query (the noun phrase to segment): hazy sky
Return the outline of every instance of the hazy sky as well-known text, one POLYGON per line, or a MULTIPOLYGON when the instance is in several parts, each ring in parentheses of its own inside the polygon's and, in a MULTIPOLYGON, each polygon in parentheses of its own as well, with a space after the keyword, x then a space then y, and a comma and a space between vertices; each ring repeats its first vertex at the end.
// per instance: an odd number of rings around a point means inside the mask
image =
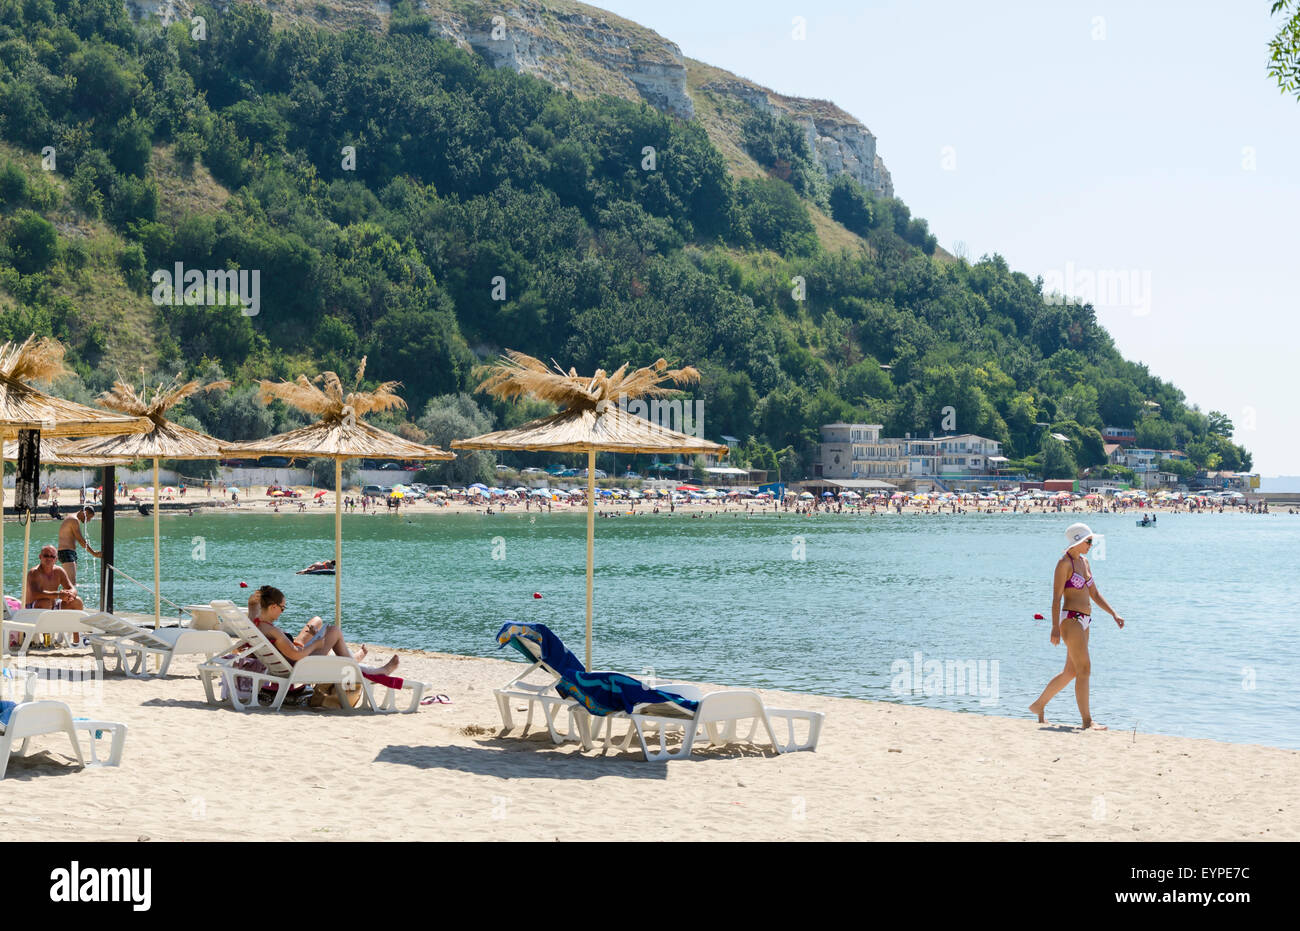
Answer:
POLYGON ((1284 96, 1266 73, 1268 41, 1277 30, 1266 0, 1223 2, 972 2, 961 0, 827 2, 606 0, 595 4, 650 27, 679 45, 685 55, 719 66, 785 94, 831 99, 871 129, 900 196, 951 252, 962 242, 970 259, 998 251, 1018 271, 1063 283, 1065 292, 1087 297, 1087 275, 1103 272, 1128 286, 1092 301, 1121 352, 1183 389, 1190 403, 1229 414, 1262 475, 1300 474, 1300 423, 1293 396, 1300 377, 1296 280, 1300 184, 1300 102, 1284 96), (806 38, 795 39, 800 16, 806 38))

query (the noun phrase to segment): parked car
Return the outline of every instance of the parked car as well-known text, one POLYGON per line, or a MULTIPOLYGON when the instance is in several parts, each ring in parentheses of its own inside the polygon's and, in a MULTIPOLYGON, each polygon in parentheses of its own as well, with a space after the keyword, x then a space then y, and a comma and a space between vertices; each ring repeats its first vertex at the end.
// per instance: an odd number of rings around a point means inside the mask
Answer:
POLYGON ((545 470, 537 467, 530 467, 522 469, 523 474, 546 474, 545 470))
MULTIPOLYGON (((607 474, 602 470, 597 469, 594 476, 598 479, 602 479, 607 478, 607 474)), ((587 477, 588 470, 584 469, 578 474, 581 477, 587 477)))
POLYGON ((387 462, 380 466, 380 470, 402 470, 403 466, 399 463, 395 462, 387 462))
POLYGON ((386 494, 382 486, 375 484, 368 484, 363 487, 362 494, 367 496, 376 497, 386 494))

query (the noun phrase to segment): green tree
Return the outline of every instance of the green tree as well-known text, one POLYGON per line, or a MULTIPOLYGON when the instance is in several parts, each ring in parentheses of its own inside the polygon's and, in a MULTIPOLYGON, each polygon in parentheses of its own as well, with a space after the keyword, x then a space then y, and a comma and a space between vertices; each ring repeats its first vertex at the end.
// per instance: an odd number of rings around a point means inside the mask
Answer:
POLYGON ((26 176, 20 165, 12 161, 6 160, 0 168, 0 206, 15 207, 21 205, 27 196, 28 186, 26 176))
POLYGON ((24 209, 15 214, 8 231, 7 241, 13 254, 12 265, 23 274, 32 274, 46 270, 58 256, 58 237, 54 226, 33 211, 24 209))
POLYGON ((1269 44, 1269 57, 1268 74, 1277 81, 1279 87, 1284 93, 1300 97, 1300 2, 1296 0, 1275 0, 1271 7, 1271 14, 1275 16, 1281 13, 1285 18, 1278 31, 1269 44))
MULTIPOLYGON (((448 450, 452 441, 482 434, 492 429, 492 419, 467 393, 447 394, 429 399, 417 424, 429 436, 426 442, 448 450)), ((495 474, 495 461, 491 452, 463 450, 457 452, 457 459, 446 462, 431 462, 423 472, 428 477, 421 480, 439 483, 469 484, 475 482, 491 482, 495 474)))
POLYGON ((1042 475, 1044 479, 1050 479, 1077 478, 1078 466, 1066 444, 1056 439, 1049 434, 1043 438, 1040 448, 1042 475))

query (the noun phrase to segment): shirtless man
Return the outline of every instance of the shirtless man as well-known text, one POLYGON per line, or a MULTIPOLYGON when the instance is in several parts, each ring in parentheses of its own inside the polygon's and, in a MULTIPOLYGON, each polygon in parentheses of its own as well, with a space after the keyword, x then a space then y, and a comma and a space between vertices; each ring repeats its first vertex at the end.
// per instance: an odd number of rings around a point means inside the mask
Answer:
POLYGON ((64 519, 59 527, 57 559, 69 578, 71 584, 75 586, 77 577, 77 545, 83 546, 93 557, 100 558, 102 554, 92 549, 82 534, 81 524, 94 518, 94 508, 86 504, 74 516, 64 519))
POLYGON ((71 581, 63 568, 56 563, 57 555, 54 545, 45 545, 40 552, 38 565, 30 570, 27 576, 24 594, 24 604, 26 608, 47 609, 84 610, 84 605, 77 595, 75 584, 71 581))

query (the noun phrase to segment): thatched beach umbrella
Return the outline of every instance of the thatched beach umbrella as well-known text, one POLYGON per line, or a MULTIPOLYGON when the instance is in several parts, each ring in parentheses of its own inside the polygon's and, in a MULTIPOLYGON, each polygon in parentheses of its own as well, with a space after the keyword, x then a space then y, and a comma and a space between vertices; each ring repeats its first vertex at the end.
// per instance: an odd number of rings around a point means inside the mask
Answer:
MULTIPOLYGON (((29 383, 38 380, 52 380, 64 374, 64 346, 52 339, 32 336, 20 344, 10 342, 0 345, 0 445, 8 436, 16 436, 20 430, 40 430, 42 438, 76 436, 109 435, 138 432, 148 429, 148 422, 136 418, 110 414, 73 402, 51 396, 32 387, 29 383)), ((4 591, 3 488, 0 482, 0 593, 4 591)))
POLYGON ((182 382, 179 375, 168 384, 159 384, 149 391, 140 393, 130 384, 119 381, 98 399, 108 408, 148 419, 150 430, 140 434, 90 438, 67 444, 61 448, 65 454, 112 456, 151 459, 153 468, 154 615, 155 629, 160 625, 161 605, 160 584, 159 459, 195 460, 220 458, 220 444, 214 438, 167 420, 166 412, 188 397, 198 392, 228 388, 231 382, 222 380, 204 385, 196 380, 182 382))
POLYGON ((564 407, 559 413, 513 428, 451 443, 454 449, 495 449, 586 453, 588 458, 587 480, 586 667, 591 670, 593 598, 595 465, 597 452, 697 454, 725 455, 728 447, 667 429, 625 410, 628 401, 677 395, 679 390, 662 386, 666 381, 685 385, 699 381, 699 373, 693 367, 671 370, 662 358, 653 365, 628 372, 626 364, 610 375, 599 369, 591 378, 580 376, 572 368, 566 373, 556 365, 554 371, 536 358, 510 350, 477 389, 507 400, 528 396, 564 407))
POLYGON ((407 440, 367 423, 360 418, 373 412, 405 408, 407 403, 394 392, 400 383, 393 381, 380 383, 373 391, 359 391, 366 363, 363 357, 352 392, 346 392, 339 377, 332 371, 324 372, 313 380, 301 375, 293 382, 260 381, 263 401, 278 399, 318 419, 315 423, 286 433, 251 442, 223 444, 223 451, 236 456, 287 456, 293 458, 332 458, 335 464, 335 565, 336 625, 341 626, 342 530, 342 462, 347 459, 362 457, 425 460, 450 460, 456 458, 453 453, 407 440))
MULTIPOLYGON (((39 460, 44 465, 54 467, 89 468, 97 468, 129 464, 129 460, 120 458, 88 456, 61 456, 59 447, 52 441, 48 441, 42 438, 39 449, 39 460)), ((21 577, 24 588, 30 565, 29 554, 31 520, 25 520, 24 527, 23 572, 21 577)), ((0 450, 0 458, 8 462, 16 462, 18 458, 18 442, 5 442, 0 450)))

